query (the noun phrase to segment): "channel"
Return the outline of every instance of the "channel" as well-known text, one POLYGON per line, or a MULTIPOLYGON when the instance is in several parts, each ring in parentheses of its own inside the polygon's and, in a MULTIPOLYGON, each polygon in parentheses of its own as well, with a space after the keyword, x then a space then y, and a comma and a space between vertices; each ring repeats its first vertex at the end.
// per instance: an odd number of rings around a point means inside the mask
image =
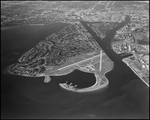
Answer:
POLYGON ((117 85, 122 84, 122 86, 125 82, 126 84, 130 81, 134 79, 138 79, 138 78, 124 62, 122 62, 123 57, 121 55, 117 54, 112 50, 111 45, 111 41, 112 43, 111 39, 115 36, 117 30, 124 26, 125 25, 130 21, 130 17, 128 15, 125 20, 126 21, 124 21, 120 23, 118 23, 118 25, 108 32, 108 33, 105 39, 103 40, 98 36, 97 35, 92 29, 93 28, 90 28, 89 24, 93 23, 91 22, 87 22, 82 20, 80 21, 81 23, 94 38, 97 42, 99 45, 107 55, 114 63, 114 69, 108 73, 107 72, 106 76, 108 79, 110 83, 110 84, 114 84, 115 83, 111 81, 117 80, 118 78, 119 75, 120 76, 119 78, 121 79, 125 79, 127 80, 122 80, 122 83, 120 83, 117 85), (118 73, 118 76, 117 75, 113 75, 116 74, 118 73), (121 71, 123 72, 120 72, 121 71))

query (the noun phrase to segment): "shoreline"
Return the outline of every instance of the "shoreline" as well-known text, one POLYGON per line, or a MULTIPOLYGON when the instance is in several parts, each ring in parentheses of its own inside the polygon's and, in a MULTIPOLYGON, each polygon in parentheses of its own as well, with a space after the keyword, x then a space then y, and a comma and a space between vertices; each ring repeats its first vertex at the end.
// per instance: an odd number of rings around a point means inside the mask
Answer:
MULTIPOLYGON (((1 30, 5 30, 14 29, 25 26, 29 26, 27 25, 21 25, 19 26, 7 27, 1 27, 1 30)), ((30 24, 30 26, 46 26, 43 24, 30 24)))
MULTIPOLYGON (((47 26, 48 25, 54 24, 55 22, 53 22, 49 24, 25 24, 25 25, 12 26, 12 27, 10 27, 8 26, 8 27, 1 27, 1 30, 9 30, 9 29, 15 29, 20 27, 23 27, 23 26, 47 26)), ((65 22, 58 22, 58 23, 65 23, 65 22)), ((57 23, 57 22, 56 23, 57 23)), ((67 23, 67 22, 66 23, 67 23)))

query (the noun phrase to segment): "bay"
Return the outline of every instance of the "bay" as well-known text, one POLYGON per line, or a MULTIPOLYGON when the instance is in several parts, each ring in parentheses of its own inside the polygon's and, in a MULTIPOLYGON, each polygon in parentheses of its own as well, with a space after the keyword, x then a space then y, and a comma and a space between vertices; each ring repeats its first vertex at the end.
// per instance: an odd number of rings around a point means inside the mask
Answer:
MULTIPOLYGON (((87 23, 83 21, 82 23, 95 39, 103 50, 114 63, 114 69, 105 75, 109 81, 109 85, 107 88, 96 93, 92 93, 80 94, 66 91, 62 89, 58 86, 58 83, 64 81, 68 80, 81 81, 82 84, 86 84, 88 85, 90 81, 95 81, 95 78, 93 74, 87 73, 81 72, 83 71, 76 70, 69 74, 64 76, 59 76, 51 77, 52 81, 47 84, 44 83, 42 77, 36 78, 25 77, 21 76, 9 75, 4 74, 1 72, 1 108, 2 118, 148 118, 148 98, 148 90, 144 83, 122 62, 122 57, 113 52, 110 48, 111 39, 114 35, 116 30, 124 24, 121 25, 111 30, 104 41, 101 41, 99 37, 86 25, 87 23)), ((16 29, 0 31, 2 35, 1 40, 2 45, 1 54, 1 71, 6 67, 10 64, 16 62, 19 56, 25 51, 34 46, 48 35, 60 29, 66 25, 63 24, 54 24, 47 26, 28 26, 20 27, 16 29)))

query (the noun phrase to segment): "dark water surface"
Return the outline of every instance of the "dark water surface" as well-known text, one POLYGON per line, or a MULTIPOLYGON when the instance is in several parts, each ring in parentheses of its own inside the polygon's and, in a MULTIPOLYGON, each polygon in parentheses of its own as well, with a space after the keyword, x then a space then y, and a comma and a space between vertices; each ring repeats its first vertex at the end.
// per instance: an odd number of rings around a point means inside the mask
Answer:
MULTIPOLYGON (((64 76, 51 77, 52 79, 51 83, 46 84, 43 82, 43 78, 33 78, 1 74, 1 108, 2 118, 148 118, 149 107, 149 93, 149 89, 121 60, 122 58, 113 52, 110 48, 111 37, 113 37, 114 31, 119 28, 114 28, 109 34, 104 41, 99 41, 100 46, 114 63, 114 69, 105 76, 109 79, 109 86, 105 90, 95 93, 79 94, 66 91, 60 88, 58 84, 60 81, 72 79, 73 80, 80 79, 81 82, 87 80, 87 82, 91 80, 95 80, 94 75, 86 73, 76 70, 68 75, 64 76)), ((64 27, 67 24, 54 24, 47 26, 24 26, 16 29, 10 30, 1 31, 2 36, 1 37, 1 71, 10 64, 17 61, 18 57, 24 52, 34 46, 48 35, 64 27)), ((86 26, 87 23, 83 22, 83 24, 86 28, 93 36, 96 40, 100 38, 86 26)))

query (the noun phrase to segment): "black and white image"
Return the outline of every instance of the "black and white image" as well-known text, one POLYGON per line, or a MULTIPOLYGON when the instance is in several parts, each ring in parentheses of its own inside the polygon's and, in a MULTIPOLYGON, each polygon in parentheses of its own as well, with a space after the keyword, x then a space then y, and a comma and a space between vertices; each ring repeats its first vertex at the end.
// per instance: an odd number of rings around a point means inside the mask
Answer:
POLYGON ((1 119, 149 119, 149 1, 1 1, 1 119))

